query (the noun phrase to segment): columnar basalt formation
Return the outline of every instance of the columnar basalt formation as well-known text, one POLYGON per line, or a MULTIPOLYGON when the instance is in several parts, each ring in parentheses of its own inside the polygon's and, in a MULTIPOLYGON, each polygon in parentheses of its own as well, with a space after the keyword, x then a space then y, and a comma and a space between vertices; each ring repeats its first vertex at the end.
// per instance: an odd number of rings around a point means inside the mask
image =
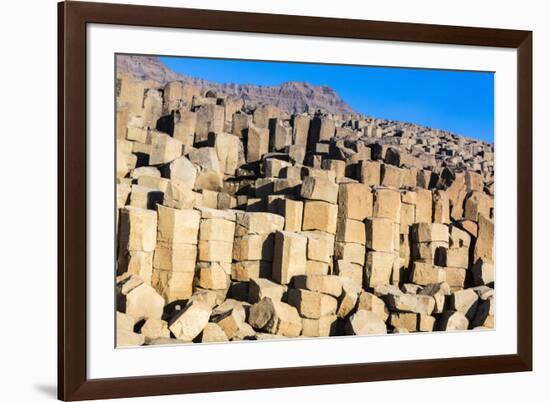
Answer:
POLYGON ((355 114, 331 114, 318 112, 291 113, 269 103, 252 107, 243 101, 182 82, 169 82, 162 86, 119 74, 117 82, 117 304, 117 341, 119 346, 192 342, 216 342, 281 338, 379 334, 492 328, 494 324, 494 261, 493 144, 411 124, 376 119, 355 114))

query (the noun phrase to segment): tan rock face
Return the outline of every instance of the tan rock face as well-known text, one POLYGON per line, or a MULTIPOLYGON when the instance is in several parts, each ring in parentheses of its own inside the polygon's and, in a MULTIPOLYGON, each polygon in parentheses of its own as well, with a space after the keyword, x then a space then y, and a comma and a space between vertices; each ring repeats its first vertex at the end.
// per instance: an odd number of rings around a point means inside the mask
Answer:
POLYGON ((337 205, 322 201, 306 201, 304 207, 303 225, 302 228, 304 231, 313 230, 317 230, 332 234, 336 234, 337 214, 338 209, 337 205))
POLYGON ((119 247, 129 251, 144 251, 149 252, 154 251, 156 244, 157 228, 157 212, 139 208, 127 206, 120 210, 119 247))
POLYGON ((324 201, 333 204, 337 204, 338 190, 338 185, 335 183, 323 177, 313 177, 309 176, 304 178, 301 188, 301 196, 305 199, 311 200, 324 201))
POLYGON ((446 278, 445 274, 445 270, 439 267, 433 265, 429 263, 419 262, 415 262, 414 264, 411 281, 416 284, 421 285, 428 285, 438 283, 445 282, 446 278))
POLYGON ((339 185, 338 196, 338 211, 339 219, 352 219, 360 221, 372 216, 373 208, 373 197, 369 187, 361 183, 345 183, 339 185))
POLYGON ((249 315, 248 322, 253 328, 277 335, 290 336, 296 336, 300 335, 302 328, 302 321, 297 310, 293 307, 283 302, 275 301, 268 297, 261 299, 258 303, 251 306, 249 315))
POLYGON ((401 200, 400 193, 393 189, 380 189, 375 192, 374 197, 374 205, 373 216, 377 218, 386 218, 391 220, 395 222, 399 222, 401 211, 401 200))
POLYGON ((439 130, 359 115, 342 109, 342 102, 331 90, 302 83, 287 83, 277 87, 217 85, 198 81, 192 85, 168 71, 159 71, 152 80, 136 79, 131 73, 137 68, 141 78, 161 66, 139 56, 122 56, 116 91, 116 258, 117 346, 128 346, 316 337, 483 329, 495 327, 494 194, 494 145, 439 130))
POLYGON ((188 304, 188 306, 184 309, 170 322, 169 327, 172 334, 178 339, 185 341, 191 341, 201 333, 208 323, 212 310, 208 305, 197 301, 195 301, 188 304))
POLYGON ((357 307, 357 310, 363 310, 372 312, 378 316, 380 320, 385 322, 389 315, 388 309, 386 305, 382 299, 373 294, 368 292, 362 291, 359 296, 357 307))
POLYGON ((336 314, 337 302, 336 298, 330 296, 322 293, 303 289, 289 289, 287 302, 296 308, 301 316, 306 318, 317 319, 323 316, 336 314))
POLYGON ((368 287, 374 288, 375 286, 390 284, 390 280, 392 273, 396 257, 394 254, 382 252, 367 252, 365 271, 365 281, 368 287))
POLYGON ((283 284, 288 284, 294 276, 306 274, 306 255, 307 237, 290 232, 278 231, 275 235, 275 240, 272 277, 274 281, 283 284))
POLYGON ((346 324, 346 333, 350 335, 366 335, 383 334, 387 333, 386 325, 378 316, 378 315, 372 312, 364 310, 360 310, 351 316, 346 324))
POLYGON ((129 275, 119 280, 117 286, 117 302, 118 310, 133 318, 136 322, 143 319, 159 319, 162 315, 164 304, 164 300, 152 287, 145 283, 138 277, 134 275, 129 275))

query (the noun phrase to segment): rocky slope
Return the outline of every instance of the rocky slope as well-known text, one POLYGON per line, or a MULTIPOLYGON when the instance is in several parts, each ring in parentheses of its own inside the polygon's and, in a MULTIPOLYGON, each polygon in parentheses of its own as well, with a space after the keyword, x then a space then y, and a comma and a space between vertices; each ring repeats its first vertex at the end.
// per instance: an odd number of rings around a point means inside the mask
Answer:
POLYGON ((176 73, 170 69, 156 56, 142 56, 120 55, 117 58, 117 74, 130 74, 140 80, 157 82, 160 87, 171 81, 179 81, 198 86, 202 91, 213 90, 219 95, 223 95, 245 100, 247 104, 254 106, 262 104, 270 104, 278 107, 285 112, 292 113, 312 112, 319 109, 332 114, 355 113, 333 89, 327 86, 315 86, 305 82, 286 82, 276 86, 261 86, 248 84, 218 83, 208 81, 198 78, 176 73))
POLYGON ((117 347, 129 346, 337 336, 490 329, 495 327, 495 304, 493 146, 445 132, 351 115, 289 114, 270 104, 251 109, 243 107, 243 101, 214 96, 176 81, 159 89, 144 87, 144 81, 120 80, 117 96, 117 326, 117 347))

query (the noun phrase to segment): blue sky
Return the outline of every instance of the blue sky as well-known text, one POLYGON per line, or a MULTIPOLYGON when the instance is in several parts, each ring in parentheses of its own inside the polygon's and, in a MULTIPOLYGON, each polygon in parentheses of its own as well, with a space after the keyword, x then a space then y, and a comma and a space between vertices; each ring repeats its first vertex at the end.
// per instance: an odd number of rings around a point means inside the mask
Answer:
POLYGON ((331 87, 355 110, 366 115, 387 119, 406 121, 451 131, 466 136, 493 142, 494 134, 494 74, 490 72, 474 72, 337 65, 233 60, 176 57, 161 57, 167 66, 177 72, 220 83, 252 84, 270 86, 289 81, 304 81, 314 85, 326 85, 331 87))

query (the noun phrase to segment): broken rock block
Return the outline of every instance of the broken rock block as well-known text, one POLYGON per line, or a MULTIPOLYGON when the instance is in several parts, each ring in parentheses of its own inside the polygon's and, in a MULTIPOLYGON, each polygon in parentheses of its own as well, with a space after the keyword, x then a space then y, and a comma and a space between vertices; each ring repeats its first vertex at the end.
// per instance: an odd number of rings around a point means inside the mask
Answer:
POLYGON ((399 191, 385 188, 376 190, 374 194, 374 203, 373 216, 377 218, 386 218, 391 220, 395 222, 399 222, 401 213, 401 197, 399 191))
POLYGON ((236 225, 235 236, 243 236, 247 234, 266 234, 282 230, 284 226, 284 218, 276 214, 261 212, 247 212, 236 215, 236 225))
POLYGON ((318 231, 308 231, 300 233, 308 238, 307 249, 307 259, 327 263, 331 263, 334 250, 334 245, 335 237, 332 235, 324 232, 318 231))
POLYGON ((132 144, 130 141, 118 140, 116 148, 116 178, 122 178, 126 177, 129 172, 136 167, 137 161, 137 156, 132 153, 132 144))
POLYGON ((206 289, 210 289, 214 290, 221 289, 227 289, 229 286, 229 275, 220 263, 215 262, 213 263, 201 263, 197 264, 198 274, 198 284, 201 288, 206 289))
POLYGON ((294 287, 297 289, 305 289, 326 294, 337 298, 341 295, 342 291, 342 283, 341 279, 337 276, 331 275, 306 275, 302 276, 298 276, 294 278, 294 287))
POLYGON ((281 301, 282 298, 285 291, 285 286, 281 285, 264 278, 252 278, 250 281, 249 291, 249 295, 248 299, 251 304, 256 303, 263 299, 263 298, 268 297, 276 301, 281 301))
POLYGON ((168 207, 180 209, 188 209, 192 208, 196 206, 198 202, 198 193, 193 192, 185 183, 180 182, 177 180, 170 180, 165 191, 164 196, 164 205, 168 207))
POLYGON ((199 335, 204 329, 208 323, 212 310, 207 304, 196 301, 192 301, 173 318, 172 319, 169 324, 169 328, 172 334, 178 339, 185 341, 191 341, 199 335))
POLYGON ((157 210, 158 214, 158 231, 157 238, 159 242, 170 244, 197 244, 197 239, 199 230, 200 216, 200 212, 192 209, 174 209, 159 205, 157 210))
POLYGON ((402 295, 390 294, 385 298, 391 311, 409 312, 427 315, 431 315, 435 308, 435 300, 432 296, 423 295, 401 294, 402 295))
POLYGON ((437 283, 445 282, 446 280, 445 269, 435 266, 430 263, 426 262, 417 261, 414 262, 411 280, 415 284, 424 286, 437 283))
POLYGON ((327 117, 321 116, 316 116, 311 120, 309 134, 309 138, 310 146, 316 144, 320 141, 329 141, 335 134, 335 121, 327 117))
POLYGON ((306 274, 306 256, 307 238, 297 233, 281 231, 277 231, 275 235, 275 242, 272 271, 272 276, 273 280, 281 284, 288 284, 294 276, 306 274))
POLYGON ((389 320, 390 325, 394 328, 399 328, 407 330, 409 332, 417 332, 418 318, 416 313, 398 312, 391 312, 389 320))
POLYGON ((382 164, 381 175, 381 185, 385 187, 391 187, 399 189, 403 186, 404 174, 405 170, 398 167, 387 164, 382 164))
POLYGON ((200 106, 196 112, 195 143, 207 142, 209 133, 220 133, 223 131, 224 113, 224 107, 213 104, 205 104, 200 106))
POLYGON ((480 220, 480 217, 484 217, 486 219, 491 219, 492 215, 493 207, 494 207, 492 198, 486 194, 482 192, 475 191, 466 199, 464 209, 464 217, 471 220, 476 221, 480 220))
POLYGON ((345 261, 362 266, 365 264, 365 252, 366 254, 365 246, 357 243, 336 242, 335 244, 334 255, 335 259, 345 261))
POLYGON ((204 262, 220 262, 231 263, 232 259, 233 242, 217 241, 212 241, 200 240, 198 244, 198 260, 204 262))
POLYGON ((223 219, 213 218, 215 219, 201 219, 200 225, 199 240, 208 241, 212 241, 233 242, 233 238, 235 230, 235 222, 229 220, 223 219))
MULTIPOLYGON (((336 241, 354 243, 364 245, 366 241, 365 229, 365 225, 363 222, 351 219, 339 219, 337 222, 336 237, 336 241)), ((392 243, 393 246, 393 240, 392 243)))
POLYGON ((153 269, 151 283, 154 288, 164 299, 168 303, 179 300, 187 300, 193 295, 193 288, 194 272, 182 271, 173 271, 169 270, 153 269))
POLYGON ((494 265, 491 263, 481 261, 483 260, 478 260, 472 267, 471 269, 473 280, 474 285, 478 286, 483 285, 489 285, 494 283, 495 278, 494 265))
POLYGON ((151 284, 151 279, 153 267, 153 252, 133 251, 124 252, 124 251, 119 254, 117 261, 117 272, 119 275, 127 273, 138 275, 146 284, 151 284))
POLYGON ((277 335, 295 337, 300 335, 302 328, 302 320, 296 309, 288 304, 265 297, 255 304, 251 306, 248 319, 248 323, 255 329, 277 335))
POLYGON ((205 343, 218 342, 225 342, 229 341, 229 340, 226 334, 223 330, 217 323, 208 322, 204 328, 201 335, 201 342, 205 343))
POLYGON ((477 263, 478 260, 482 260, 484 262, 493 262, 494 258, 494 223, 487 219, 483 216, 480 215, 478 225, 478 234, 474 250, 474 256, 473 262, 477 263))
POLYGON ((274 234, 270 233, 271 234, 253 234, 235 238, 233 245, 233 259, 236 261, 272 261, 273 259, 274 238, 274 234))
POLYGON ((465 315, 459 312, 451 310, 447 310, 449 311, 444 312, 439 321, 439 329, 442 331, 446 331, 467 330, 469 325, 469 321, 465 315))
POLYGON ((488 328, 494 328, 495 312, 495 300, 493 295, 485 300, 481 301, 478 306, 476 313, 471 323, 470 327, 473 328, 481 326, 488 328))
POLYGON ((306 275, 326 275, 330 272, 330 268, 329 263, 320 262, 320 261, 311 260, 307 260, 306 265, 306 275))
POLYGON ((447 226, 443 224, 431 223, 420 223, 412 225, 412 238, 413 242, 419 243, 428 242, 442 242, 449 243, 449 230, 447 226))
POLYGON ((433 195, 433 222, 437 223, 446 224, 450 224, 450 202, 446 192, 437 190, 433 195))
POLYGON ((163 200, 163 193, 159 191, 150 188, 144 187, 137 185, 132 185, 131 189, 130 198, 130 205, 134 207, 154 210, 157 204, 162 204, 163 200))
POLYGON ((155 131, 151 133, 151 141, 152 147, 149 162, 150 165, 158 165, 168 163, 180 157, 183 151, 183 144, 179 141, 166 134, 155 131))
POLYGON ((141 328, 140 333, 145 336, 146 339, 150 340, 160 338, 170 338, 170 333, 167 322, 163 320, 159 319, 149 318, 145 322, 141 328))
POLYGON ((395 262, 396 255, 391 253, 379 252, 374 251, 367 253, 365 269, 365 283, 367 287, 373 288, 377 286, 390 284, 390 280, 395 262))
POLYGON ((195 264, 197 257, 197 249, 196 245, 190 244, 178 243, 158 242, 154 253, 153 262, 153 267, 156 269, 161 270, 185 272, 194 272, 195 264))
POLYGON ((359 295, 357 306, 357 311, 362 310, 369 311, 377 315, 381 320, 385 322, 389 316, 389 312, 387 307, 383 300, 371 293, 364 291, 362 291, 359 295))
POLYGON ((446 305, 447 296, 451 295, 451 290, 449 285, 445 282, 440 283, 436 283, 425 286, 418 294, 430 296, 434 298, 435 304, 433 313, 440 314, 444 312, 447 306, 446 305))
POLYGON ((436 324, 436 318, 430 315, 419 315, 418 318, 418 331, 421 332, 431 332, 435 330, 436 324))
POLYGON ((446 251, 446 266, 454 268, 460 268, 467 269, 469 266, 469 250, 466 246, 461 248, 451 248, 446 251))
MULTIPOLYGON (((231 279, 234 281, 238 281, 239 283, 248 282, 252 279, 265 278, 271 278, 272 274, 272 264, 268 261, 255 260, 253 261, 236 261, 231 264, 231 279)), ((246 293, 248 294, 248 290, 246 293)))
POLYGON ((348 318, 345 328, 346 334, 351 335, 363 335, 382 334, 386 334, 387 332, 386 324, 380 319, 378 315, 370 311, 360 310, 348 318))
POLYGON ((213 318, 213 321, 220 326, 226 335, 229 340, 234 339, 245 325, 249 325, 245 323, 246 314, 242 314, 242 311, 237 308, 232 308, 213 318))
POLYGON ((225 174, 230 175, 235 175, 236 170, 244 163, 244 149, 241 141, 237 136, 226 133, 220 133, 212 135, 212 139, 219 162, 221 171, 225 174))
POLYGON ((117 278, 117 300, 118 310, 123 312, 132 317, 136 322, 143 319, 155 318, 159 319, 162 314, 164 306, 164 300, 152 287, 147 284, 140 278, 134 275, 128 275, 126 274, 121 277, 117 278))
POLYGON ((411 252, 411 256, 413 260, 420 260, 429 261, 433 263, 434 265, 443 266, 447 265, 447 259, 449 251, 447 247, 448 247, 448 243, 439 241, 434 242, 412 243, 411 252))
POLYGON ((180 112, 180 119, 174 126, 173 137, 178 140, 182 142, 185 146, 189 147, 194 145, 194 141, 197 118, 196 113, 191 111, 184 110, 180 112))
POLYGON ((308 135, 310 123, 310 117, 306 115, 302 115, 298 114, 293 116, 292 121, 292 139, 294 144, 299 145, 306 146, 308 142, 308 135))
POLYGON ((270 119, 268 124, 270 133, 269 149, 272 151, 280 151, 284 150, 286 146, 292 145, 292 129, 288 123, 279 118, 270 119))
POLYGON ((342 180, 345 176, 346 164, 346 162, 342 160, 329 159, 325 159, 324 161, 323 159, 321 166, 323 169, 333 171, 338 181, 342 180))
POLYGON ((381 163, 377 161, 368 161, 362 160, 359 161, 358 170, 359 170, 358 174, 360 182, 369 186, 379 186, 381 182, 381 163))
POLYGON ((170 178, 176 180, 183 185, 187 186, 190 190, 194 188, 197 175, 197 169, 193 163, 185 156, 181 156, 170 163, 168 167, 168 174, 170 178))
POLYGON ((305 202, 302 230, 318 230, 332 234, 336 234, 337 215, 338 209, 337 205, 322 201, 311 201, 309 200, 305 202))
POLYGON ((363 279, 363 264, 356 264, 349 261, 343 260, 336 260, 335 269, 335 273, 341 278, 352 283, 360 289, 362 287, 363 279))
POLYGON ((274 201, 273 211, 269 211, 281 215, 284 219, 285 223, 284 226, 284 230, 294 232, 300 231, 302 227, 303 209, 304 204, 303 201, 298 201, 283 197, 278 199, 274 201))
POLYGON ((199 167, 197 177, 195 181, 195 189, 200 190, 205 189, 215 191, 220 191, 223 186, 223 173, 215 149, 211 147, 202 147, 190 151, 188 155, 189 160, 195 165, 199 167))
POLYGON ((130 206, 126 206, 120 209, 120 217, 119 242, 120 248, 130 251, 144 251, 149 252, 154 251, 157 239, 157 212, 149 210, 130 206))
POLYGON ((135 320, 131 317, 123 313, 117 311, 116 316, 116 346, 121 347, 140 346, 145 343, 145 337, 141 334, 135 333, 133 330, 135 320))
POLYGON ((247 133, 246 152, 246 160, 248 163, 260 161, 265 154, 269 152, 269 130, 266 128, 261 128, 253 124, 248 127, 247 133))
POLYGON ((143 176, 147 176, 160 177, 160 170, 155 167, 147 166, 143 166, 132 170, 130 177, 133 179, 138 179, 143 176))
POLYGON ((357 303, 359 293, 361 292, 361 285, 356 284, 350 279, 339 276, 342 287, 341 295, 338 299, 338 304, 337 313, 336 313, 339 318, 345 318, 354 310, 357 303))
POLYGON ((323 316, 318 319, 311 319, 302 317, 302 336, 311 337, 327 337, 336 334, 338 329, 337 326, 337 315, 326 315, 328 316, 323 316))
POLYGON ((317 319, 323 316, 335 314, 337 307, 337 300, 329 295, 313 291, 302 289, 289 289, 287 300, 288 304, 295 307, 301 316, 306 318, 317 319))
POLYGON ((303 181, 301 188, 301 195, 303 199, 311 200, 324 201, 333 204, 337 204, 338 190, 338 185, 330 180, 320 177, 306 176, 303 181))
POLYGON ((450 298, 450 308, 465 315, 468 319, 472 319, 475 315, 477 309, 479 298, 477 294, 474 290, 470 289, 463 289, 465 290, 460 290, 453 293, 450 298))
POLYGON ((454 225, 449 227, 449 249, 462 248, 469 248, 471 241, 471 235, 466 231, 461 229, 454 225))
POLYGON ((444 269, 445 273, 445 277, 446 283, 452 288, 450 289, 454 291, 463 289, 466 285, 467 274, 467 270, 462 268, 456 268, 446 267, 444 269))
POLYGON ((352 219, 362 221, 367 218, 372 217, 373 209, 373 197, 369 187, 367 185, 360 183, 344 183, 339 185, 338 192, 338 215, 339 219, 352 219))
POLYGON ((366 247, 374 251, 389 252, 393 252, 395 248, 395 228, 392 220, 384 218, 368 218, 365 220, 366 238, 366 247))

